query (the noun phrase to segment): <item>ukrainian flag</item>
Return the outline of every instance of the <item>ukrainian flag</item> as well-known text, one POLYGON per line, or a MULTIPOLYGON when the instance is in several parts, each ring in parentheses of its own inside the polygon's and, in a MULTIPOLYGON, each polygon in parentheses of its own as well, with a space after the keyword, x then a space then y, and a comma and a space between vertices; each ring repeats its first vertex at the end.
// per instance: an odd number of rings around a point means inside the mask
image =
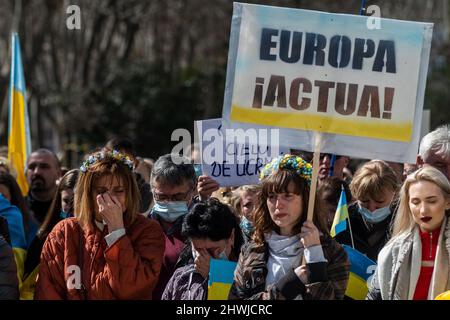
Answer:
POLYGON ((212 257, 210 260, 210 270, 208 284, 208 300, 228 300, 228 296, 234 277, 234 273, 237 263, 232 261, 213 259, 212 257))
POLYGON ((435 297, 435 300, 450 300, 450 290, 445 292, 444 292, 435 297))
POLYGON ((350 272, 349 279, 345 295, 350 298, 356 300, 364 300, 367 295, 368 291, 368 287, 367 282, 369 278, 375 271, 376 267, 376 263, 358 251, 346 245, 342 245, 347 253, 350 264, 350 272))
POLYGON ((347 228, 347 223, 346 221, 349 217, 347 205, 347 202, 345 194, 343 187, 342 189, 339 201, 331 229, 330 234, 333 238, 334 237, 341 232, 346 230, 347 228))
POLYGON ((29 120, 26 99, 26 89, 21 54, 19 39, 17 33, 13 33, 12 38, 12 55, 11 66, 10 89, 9 114, 8 150, 8 159, 11 165, 17 171, 17 182, 21 189, 23 195, 27 195, 28 191, 28 185, 25 174, 26 164, 27 158, 31 151, 31 142, 29 128, 29 120))

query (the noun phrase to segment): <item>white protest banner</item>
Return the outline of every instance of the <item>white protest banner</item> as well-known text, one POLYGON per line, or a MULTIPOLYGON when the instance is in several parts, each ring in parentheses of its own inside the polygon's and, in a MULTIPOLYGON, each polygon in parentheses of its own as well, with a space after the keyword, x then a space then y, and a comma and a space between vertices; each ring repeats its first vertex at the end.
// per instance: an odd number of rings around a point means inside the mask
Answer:
POLYGON ((208 119, 210 120, 195 121, 196 130, 199 134, 202 165, 202 172, 216 180, 220 186, 238 186, 259 183, 259 173, 263 166, 273 158, 288 151, 285 149, 279 150, 278 145, 279 138, 277 129, 272 130, 262 129, 258 131, 250 128, 246 133, 242 130, 226 130, 222 128, 222 119, 208 119))
POLYGON ((430 132, 430 126, 431 114, 431 110, 427 109, 425 109, 424 108, 422 117, 421 130, 420 139, 421 139, 427 134, 430 132))
POLYGON ((418 147, 425 86, 433 24, 386 19, 380 18, 381 28, 367 28, 367 17, 345 14, 335 14, 306 10, 234 3, 223 112, 223 127, 228 128, 256 129, 272 127, 280 128, 280 142, 283 146, 313 151, 313 132, 322 132, 322 147, 320 151, 363 158, 379 158, 392 161, 405 162, 415 159, 418 147))

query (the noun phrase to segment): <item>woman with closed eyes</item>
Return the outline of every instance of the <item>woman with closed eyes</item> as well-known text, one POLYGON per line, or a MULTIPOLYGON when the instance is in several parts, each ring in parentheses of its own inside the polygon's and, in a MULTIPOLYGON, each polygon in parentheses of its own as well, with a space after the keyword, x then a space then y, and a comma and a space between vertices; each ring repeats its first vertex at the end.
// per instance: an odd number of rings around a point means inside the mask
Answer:
POLYGON ((450 201, 450 184, 445 175, 433 167, 427 166, 409 175, 403 184, 400 194, 400 201, 399 208, 394 221, 392 237, 379 254, 377 268, 370 284, 367 299, 398 300, 432 300, 450 289, 450 221, 449 217, 450 201))
POLYGON ((161 227, 157 223, 138 214, 139 204, 139 191, 132 170, 132 163, 127 156, 114 151, 112 152, 102 152, 92 155, 83 163, 75 189, 74 206, 74 217, 65 219, 58 223, 47 237, 42 250, 40 266, 34 299, 151 299, 153 290, 158 280, 164 252, 164 238, 161 227))

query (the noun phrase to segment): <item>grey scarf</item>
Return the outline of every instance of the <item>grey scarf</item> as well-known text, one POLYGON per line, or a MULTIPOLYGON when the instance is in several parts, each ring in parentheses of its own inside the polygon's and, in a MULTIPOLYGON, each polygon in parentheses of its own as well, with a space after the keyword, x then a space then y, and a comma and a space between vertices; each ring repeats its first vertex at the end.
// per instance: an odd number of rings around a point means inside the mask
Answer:
POLYGON ((269 255, 267 264, 268 272, 266 279, 266 286, 276 282, 291 269, 293 269, 300 266, 304 248, 300 241, 299 235, 290 236, 281 236, 274 232, 270 234, 266 234, 265 239, 268 245, 269 251, 269 255))

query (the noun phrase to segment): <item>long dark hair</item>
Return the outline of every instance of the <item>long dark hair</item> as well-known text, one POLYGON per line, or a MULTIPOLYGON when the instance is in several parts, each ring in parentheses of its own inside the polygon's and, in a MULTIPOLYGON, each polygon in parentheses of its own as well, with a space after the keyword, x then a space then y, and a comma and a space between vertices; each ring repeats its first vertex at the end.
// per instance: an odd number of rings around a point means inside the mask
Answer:
POLYGON ((70 189, 74 190, 79 174, 79 169, 73 169, 69 171, 61 178, 49 209, 39 230, 37 236, 42 239, 46 238, 56 224, 61 220, 60 213, 62 209, 61 202, 61 195, 62 191, 70 189))
POLYGON ((19 209, 22 215, 23 224, 26 235, 29 229, 30 219, 30 215, 26 201, 21 192, 20 188, 15 179, 12 175, 6 172, 0 172, 0 184, 5 185, 9 190, 11 195, 11 199, 10 203, 15 206, 19 209))
MULTIPOLYGON (((258 204, 254 213, 255 227, 255 231, 253 236, 253 240, 260 244, 264 243, 264 234, 274 231, 278 233, 280 232, 279 227, 272 220, 267 204, 267 200, 269 193, 284 193, 288 192, 288 186, 292 183, 294 187, 293 193, 301 196, 302 200, 302 214, 293 229, 295 233, 299 233, 303 224, 306 220, 307 216, 310 188, 307 180, 299 175, 293 170, 282 170, 284 169, 276 171, 261 181, 262 188, 258 195, 258 204)), ((330 235, 324 219, 324 215, 321 211, 320 204, 316 196, 315 207, 315 213, 313 217, 313 224, 325 235, 330 235)))

